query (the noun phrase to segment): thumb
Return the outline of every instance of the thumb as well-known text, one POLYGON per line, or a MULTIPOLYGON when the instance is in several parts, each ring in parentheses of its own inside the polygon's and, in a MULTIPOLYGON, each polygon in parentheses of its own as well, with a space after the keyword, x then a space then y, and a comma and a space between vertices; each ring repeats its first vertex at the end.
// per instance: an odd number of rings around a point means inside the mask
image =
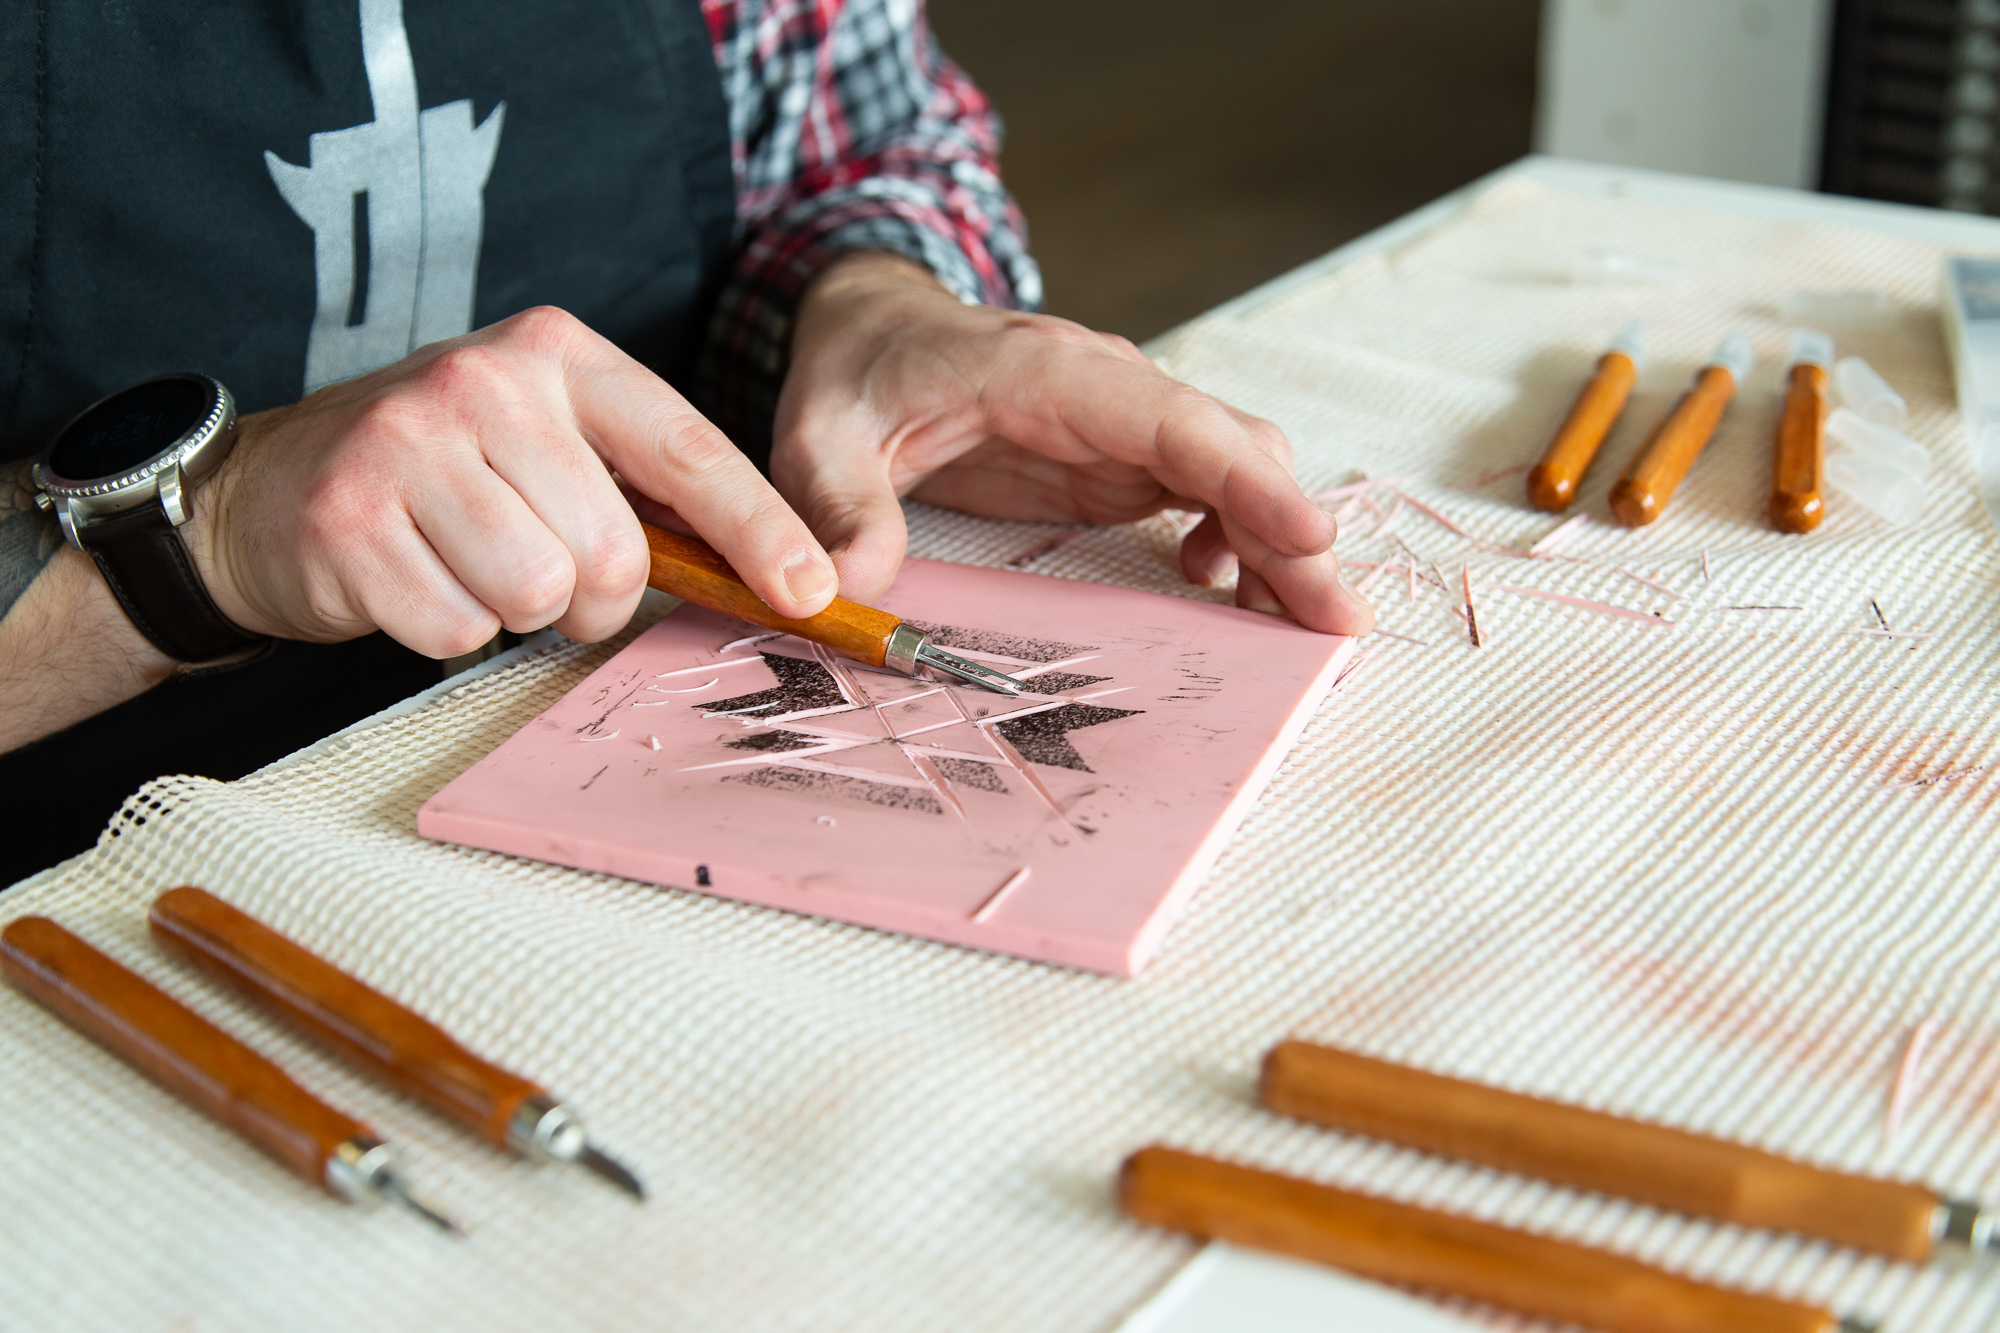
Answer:
POLYGON ((778 492, 797 512, 835 562, 841 597, 863 603, 878 597, 892 584, 907 548, 907 530, 902 508, 890 477, 888 456, 870 440, 839 431, 781 439, 771 458, 771 479, 778 492))

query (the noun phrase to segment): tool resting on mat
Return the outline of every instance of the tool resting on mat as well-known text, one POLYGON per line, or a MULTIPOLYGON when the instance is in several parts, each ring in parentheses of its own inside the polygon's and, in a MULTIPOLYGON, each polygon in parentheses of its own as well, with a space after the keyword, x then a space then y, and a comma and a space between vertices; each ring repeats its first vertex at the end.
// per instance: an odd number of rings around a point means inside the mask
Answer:
POLYGON ((576 1161, 641 1199, 644 1187, 630 1171, 589 1143, 582 1122, 538 1085, 474 1056, 439 1027, 202 889, 182 886, 160 895, 148 919, 153 938, 168 952, 186 960, 275 1012, 355 1065, 461 1123, 504 1150, 535 1160, 576 1161))
POLYGON ((825 610, 804 619, 783 618, 757 596, 719 554, 699 540, 642 524, 651 552, 650 586, 695 604, 828 647, 872 665, 917 677, 926 668, 1012 697, 1024 693, 1025 686, 1010 677, 936 647, 920 632, 889 613, 836 597, 825 610))
POLYGON ((1722 417, 1754 363, 1754 354, 1746 335, 1734 332, 1719 346, 1686 391, 1657 426, 1609 494, 1610 507, 1626 526, 1637 527, 1653 522, 1663 513, 1677 488, 1712 437, 1722 417))
POLYGON ((1584 385, 1540 461, 1530 471, 1525 482, 1529 501, 1536 509, 1549 512, 1564 510, 1573 502, 1584 477, 1623 410, 1635 384, 1643 357, 1644 323, 1635 319, 1622 328, 1598 361, 1591 377, 1584 385))
POLYGON ((1948 1253, 2000 1256, 2000 1218, 1975 1204, 1944 1198, 1928 1187, 1830 1170, 1727 1141, 1502 1090, 1314 1044, 1289 1040, 1272 1049, 1264 1062, 1259 1091, 1265 1105, 1276 1112, 1329 1127, 1715 1221, 1802 1234, 1914 1264, 1948 1253))
POLYGON ((350 1203, 392 1198, 456 1235, 460 1228, 413 1193, 396 1162, 393 1150, 366 1124, 325 1104, 291 1079, 279 1067, 114 960, 47 918, 29 917, 12 922, 0 935, 0 969, 17 987, 191 1105, 245 1137, 303 1179, 350 1203))
POLYGON ((1612 1333, 1873 1333, 1874 1325, 1841 1318, 1819 1307, 1703 1284, 1606 1251, 1152 1145, 1135 1153, 1123 1164, 1117 1190, 1126 1213, 1142 1222, 1315 1261, 1372 1279, 1444 1292, 1612 1333))
POLYGON ((1827 335, 1801 329, 1793 333, 1786 372, 1786 395, 1776 431, 1769 512, 1773 525, 1782 532, 1804 533, 1816 528, 1824 516, 1825 429, 1828 413, 1828 367, 1833 358, 1833 342, 1827 335))

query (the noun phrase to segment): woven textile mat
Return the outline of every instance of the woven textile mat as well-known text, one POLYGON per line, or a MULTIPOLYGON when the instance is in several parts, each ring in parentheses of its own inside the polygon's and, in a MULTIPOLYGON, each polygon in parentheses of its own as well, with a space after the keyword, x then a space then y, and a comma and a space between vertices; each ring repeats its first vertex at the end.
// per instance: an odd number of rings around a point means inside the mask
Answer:
MULTIPOLYGON (((406 1144, 415 1177, 475 1232, 458 1243, 393 1210, 361 1216, 295 1181, 10 990, 0 990, 0 1115, 16 1145, 0 1161, 0 1328, 80 1330, 547 1328, 1109 1330, 1193 1250, 1118 1220, 1109 1183, 1123 1153, 1156 1139, 1629 1251, 1681 1270, 1888 1317, 1891 1333, 1996 1327, 2000 1286, 1684 1220, 1281 1122, 1254 1109, 1252 1074, 1265 1047, 1294 1032, 1447 1071, 1990 1198, 2000 1196, 2000 774, 1996 697, 2000 548, 1974 491, 1937 320, 1938 251, 1875 234, 1499 186, 1451 223, 1389 257, 1358 263, 1239 318, 1190 325, 1164 351, 1173 371, 1285 426, 1312 487, 1390 475, 1480 543, 1407 508, 1395 531, 1442 570, 1665 614, 1671 629, 1482 589, 1487 648, 1472 649, 1443 592, 1395 574, 1373 590, 1390 637, 1315 721, 1149 971, 1117 981, 417 840, 416 806, 598 665, 616 645, 548 649, 305 759, 229 785, 171 778, 135 796, 93 852, 0 899, 0 918, 49 913, 286 1063, 306 1083, 406 1144), (517 1165, 330 1061, 151 948, 142 921, 152 895, 182 881, 206 884, 568 1097, 655 1191, 637 1207, 583 1172, 517 1165), (1762 516, 1785 330, 1772 307, 1792 291, 1889 291, 1887 324, 1837 335, 1902 389, 1939 464, 1921 524, 1894 531, 1843 503, 1811 538, 1776 536, 1762 516), (1593 522, 1553 562, 1503 555, 1553 526, 1520 504, 1520 475, 1474 483, 1537 452, 1610 332, 1634 313, 1653 320, 1652 362, 1580 505, 1601 520, 1608 483, 1703 355, 1740 324, 1765 358, 1664 521, 1634 534, 1593 522), (1556 280, 1582 243, 1682 261, 1690 277, 1674 288, 1587 287, 1556 280), (1914 1028, 1935 1030, 1901 1137, 1884 1143, 1884 1100, 1914 1028), (1868 636, 1874 598, 1891 626, 1935 638, 1868 636)), ((1036 571, 1177 592, 1175 519, 1092 533, 1032 560, 1036 571)), ((1064 530, 911 510, 917 554, 994 565, 1035 552, 1064 530)), ((1365 514, 1339 548, 1358 562, 1385 558, 1365 514)))

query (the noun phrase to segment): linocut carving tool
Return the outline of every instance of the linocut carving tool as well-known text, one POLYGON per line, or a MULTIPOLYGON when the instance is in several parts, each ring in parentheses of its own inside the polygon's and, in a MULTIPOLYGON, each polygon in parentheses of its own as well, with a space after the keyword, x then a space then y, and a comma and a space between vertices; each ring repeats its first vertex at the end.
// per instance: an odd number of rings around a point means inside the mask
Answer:
POLYGON ((824 610, 806 619, 783 618, 757 596, 719 554, 702 542, 642 523, 651 550, 650 586, 698 605, 828 647, 872 665, 915 676, 927 669, 1010 696, 1021 696, 1026 687, 1006 675, 938 648, 925 635, 890 613, 837 598, 824 610))
POLYGON ((1825 429, 1828 411, 1828 369, 1834 350, 1830 336, 1801 328, 1793 333, 1786 374, 1787 392, 1775 439, 1770 516, 1775 528, 1786 533, 1806 533, 1817 527, 1824 516, 1825 429))
POLYGON ((1529 502, 1535 509, 1554 513, 1570 506, 1586 473, 1628 401, 1643 359, 1644 322, 1635 319, 1624 326, 1598 361, 1593 375, 1584 385, 1539 463, 1529 472, 1526 483, 1529 502))
POLYGON ((474 1130, 500 1148, 534 1160, 576 1161, 642 1200, 645 1190, 632 1172, 591 1144, 579 1118, 537 1085, 475 1056, 435 1025, 203 889, 182 886, 160 895, 148 921, 155 940, 168 952, 186 960, 272 1010, 355 1065, 474 1130))
POLYGON ((100 951, 47 918, 29 917, 12 922, 0 935, 0 972, 32 998, 199 1110, 250 1140, 295 1174, 349 1203, 393 1198, 443 1229, 462 1236, 459 1227, 412 1191, 391 1149, 368 1125, 321 1102, 270 1061, 100 951))
POLYGON ((1445 1292, 1610 1333, 1875 1333, 1875 1326, 1809 1305, 1700 1283, 1606 1251, 1152 1145, 1133 1154, 1122 1166, 1118 1188, 1125 1212, 1141 1222, 1320 1262, 1364 1277, 1445 1292))
POLYGON ((1732 332, 1703 366, 1688 389, 1659 424, 1610 493, 1610 507, 1627 526, 1636 527, 1654 522, 1664 511, 1681 481, 1708 443, 1737 390, 1754 363, 1754 354, 1745 334, 1732 332))
POLYGON ((1264 1062, 1259 1093, 1268 1109, 1313 1123, 1666 1209, 1738 1225, 1793 1232, 1915 1264, 1951 1253, 2000 1257, 2000 1217, 1974 1203, 1947 1199, 1927 1187, 1829 1170, 1742 1145, 1426 1072, 1328 1047, 1289 1040, 1272 1049, 1264 1062))

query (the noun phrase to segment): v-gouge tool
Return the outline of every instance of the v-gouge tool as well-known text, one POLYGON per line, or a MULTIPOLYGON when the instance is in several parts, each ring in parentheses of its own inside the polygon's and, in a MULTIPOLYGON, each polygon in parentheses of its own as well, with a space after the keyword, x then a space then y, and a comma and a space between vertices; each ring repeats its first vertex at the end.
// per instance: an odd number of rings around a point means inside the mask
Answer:
POLYGON ((1027 689, 1020 681, 938 647, 922 632, 888 612, 836 597, 826 609, 802 620, 783 617, 760 599, 718 553, 702 542, 641 523, 651 551, 649 586, 703 607, 828 647, 874 666, 916 677, 929 670, 1009 696, 1020 696, 1027 689))
POLYGON ((1928 1186, 1835 1171, 1728 1141, 1444 1076, 1334 1048, 1292 1040, 1269 1051, 1260 1078, 1260 1100, 1273 1111, 1324 1126, 1724 1223, 1797 1233, 1917 1265, 1945 1258, 2000 1259, 2000 1215, 1973 1202, 1946 1198, 1928 1186))
POLYGON ((474 1056, 439 1027, 204 890, 181 886, 159 896, 148 919, 153 937, 165 950, 190 962, 277 1013, 360 1068, 477 1132, 500 1148, 529 1159, 577 1162, 641 1200, 645 1189, 630 1170, 591 1144, 581 1120, 538 1085, 474 1056))
POLYGON ((47 918, 29 917, 14 921, 0 935, 0 972, 29 996, 196 1108, 250 1140, 292 1172, 344 1201, 364 1204, 390 1197, 447 1231, 462 1236, 460 1228, 412 1191, 390 1147, 366 1124, 325 1104, 294 1081, 279 1067, 114 960, 47 918))

